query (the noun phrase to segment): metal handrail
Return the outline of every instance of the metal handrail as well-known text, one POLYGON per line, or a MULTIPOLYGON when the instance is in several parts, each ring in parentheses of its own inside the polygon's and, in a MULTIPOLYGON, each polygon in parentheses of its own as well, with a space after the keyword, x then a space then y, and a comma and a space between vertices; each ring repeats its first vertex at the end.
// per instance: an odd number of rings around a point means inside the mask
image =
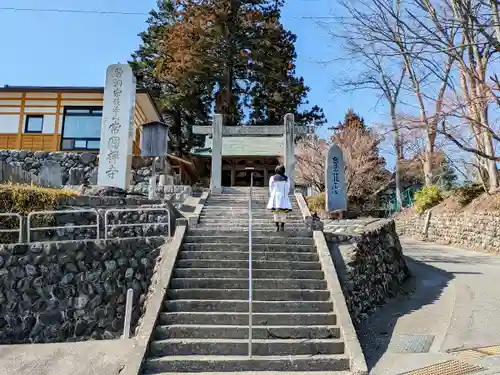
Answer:
POLYGON ((249 332, 248 355, 250 359, 252 356, 252 327, 253 329, 252 313, 253 305, 252 307, 253 300, 252 296, 253 292, 252 285, 252 199, 253 177, 253 172, 251 172, 250 181, 249 197, 248 210, 248 227, 249 249, 249 332))
MULTIPOLYGON (((41 211, 35 211, 28 214, 27 219, 27 243, 31 243, 31 231, 41 231, 56 230, 61 229, 61 230, 95 228, 96 230, 96 239, 99 240, 100 217, 98 211, 95 209, 78 209, 74 210, 63 210, 41 211), (85 213, 90 213, 94 214, 96 218, 96 224, 74 225, 55 226, 39 227, 32 227, 31 220, 33 216, 44 215, 51 215, 64 214, 82 214, 85 213)), ((36 241, 39 242, 54 242, 50 240, 45 241, 36 241)))
POLYGON ((109 229, 115 228, 132 227, 139 227, 146 228, 151 226, 160 225, 168 225, 168 237, 171 237, 171 217, 169 208, 159 207, 136 207, 138 208, 110 209, 106 210, 104 217, 104 225, 105 231, 104 236, 105 240, 110 238, 109 229), (109 220, 109 216, 111 213, 142 212, 158 212, 160 211, 166 213, 167 218, 167 222, 140 223, 132 223, 114 224, 110 224, 109 220))

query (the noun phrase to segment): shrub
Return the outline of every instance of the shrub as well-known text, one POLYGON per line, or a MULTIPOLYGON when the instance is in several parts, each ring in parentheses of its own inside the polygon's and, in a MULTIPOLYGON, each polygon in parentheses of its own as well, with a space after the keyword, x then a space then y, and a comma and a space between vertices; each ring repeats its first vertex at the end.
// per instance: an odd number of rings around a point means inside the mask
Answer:
POLYGON ((47 188, 41 187, 34 185, 6 184, 4 185, 0 185, 0 212, 13 212, 22 214, 26 214, 32 211, 41 210, 49 210, 54 208, 59 198, 69 196, 73 196, 77 195, 75 192, 63 189, 47 188))
MULTIPOLYGON (((56 206, 59 198, 67 196, 74 196, 78 194, 69 190, 45 188, 34 185, 6 184, 0 186, 0 212, 9 213, 18 213, 26 216, 29 212, 36 211, 53 210, 56 206)), ((13 217, 0 217, 0 228, 5 229, 12 229, 18 227, 18 219, 13 217)), ((17 233, 0 233, 0 243, 8 243, 17 242, 17 233)), ((36 222, 51 225, 53 221, 53 216, 49 215, 38 216, 36 222)))
POLYGON ((325 211, 325 207, 326 201, 325 193, 324 192, 314 196, 310 197, 306 197, 306 201, 308 205, 309 210, 312 212, 318 212, 325 211))
POLYGON ((453 194, 458 198, 459 203, 463 206, 467 205, 482 194, 484 193, 484 189, 482 185, 478 184, 469 184, 462 187, 457 188, 453 190, 453 194))
POLYGON ((425 186, 420 190, 415 193, 414 197, 415 207, 417 212, 421 213, 433 207, 443 200, 441 192, 437 186, 433 185, 428 185, 430 186, 425 186))

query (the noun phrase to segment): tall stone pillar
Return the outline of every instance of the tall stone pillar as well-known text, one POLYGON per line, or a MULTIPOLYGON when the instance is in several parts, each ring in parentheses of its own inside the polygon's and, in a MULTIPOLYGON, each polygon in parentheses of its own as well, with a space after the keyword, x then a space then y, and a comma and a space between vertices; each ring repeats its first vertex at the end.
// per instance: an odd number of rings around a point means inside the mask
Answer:
POLYGON ((222 144, 223 124, 222 115, 218 114, 215 114, 213 119, 212 130, 212 145, 211 168, 211 181, 210 186, 212 194, 220 194, 222 191, 222 144))
POLYGON ((126 190, 129 186, 131 179, 131 165, 133 149, 133 130, 136 93, 136 80, 131 69, 128 64, 115 64, 108 67, 104 92, 104 103, 101 130, 98 176, 98 185, 117 187, 126 190))
POLYGON ((286 174, 290 179, 291 183, 291 187, 290 191, 293 192, 294 190, 294 181, 295 159, 295 154, 294 131, 294 114, 289 113, 284 116, 284 158, 285 164, 286 174))

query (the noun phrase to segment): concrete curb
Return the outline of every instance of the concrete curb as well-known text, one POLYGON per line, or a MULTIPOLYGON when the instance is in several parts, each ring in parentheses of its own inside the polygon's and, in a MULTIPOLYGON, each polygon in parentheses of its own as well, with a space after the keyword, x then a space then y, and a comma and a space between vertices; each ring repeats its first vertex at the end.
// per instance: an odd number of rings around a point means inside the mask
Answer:
MULTIPOLYGON (((368 375, 368 370, 365 358, 347 307, 344 295, 342 291, 339 279, 324 235, 321 230, 313 230, 313 237, 318 254, 331 296, 334 306, 334 310, 337 317, 337 321, 341 331, 346 351, 350 361, 350 375, 368 375)), ((306 224, 312 225, 312 217, 302 193, 296 191, 294 194, 306 224)))
POLYGON ((315 243, 325 276, 327 283, 334 305, 334 309, 337 316, 337 320, 341 330, 346 350, 350 360, 350 370, 352 375, 364 375, 368 374, 368 370, 365 358, 352 321, 346 304, 344 295, 341 288, 340 282, 331 257, 328 246, 322 231, 314 231, 313 235, 315 243))
POLYGON ((302 193, 300 191, 296 191, 294 194, 296 200, 302 215, 305 224, 308 229, 312 229, 312 216, 305 200, 302 193))
POLYGON ((166 291, 168 287, 177 256, 187 230, 187 220, 183 219, 177 219, 176 229, 171 241, 163 246, 161 252, 162 259, 159 269, 160 274, 149 301, 138 333, 134 340, 135 341, 128 361, 124 368, 119 375, 139 375, 143 360, 146 356, 148 349, 150 340, 153 334, 157 319, 162 307, 166 291))
POLYGON ((199 199, 194 211, 193 214, 188 217, 188 223, 190 227, 194 227, 198 224, 201 213, 210 194, 207 190, 207 192, 203 192, 199 199))

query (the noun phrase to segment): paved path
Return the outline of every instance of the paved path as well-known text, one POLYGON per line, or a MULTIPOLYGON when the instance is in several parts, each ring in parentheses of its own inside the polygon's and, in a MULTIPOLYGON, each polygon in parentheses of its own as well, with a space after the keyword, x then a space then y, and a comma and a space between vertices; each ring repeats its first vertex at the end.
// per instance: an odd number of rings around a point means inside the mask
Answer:
POLYGON ((0 375, 118 375, 124 366, 133 344, 133 340, 112 340, 110 341, 91 341, 85 342, 56 344, 12 345, 0 346, 0 375))
MULTIPOLYGON (((414 277, 404 286, 404 293, 380 309, 359 327, 360 339, 372 374, 376 375, 389 374, 393 375, 439 362, 460 358, 447 353, 448 349, 473 348, 500 345, 500 256, 485 254, 439 245, 406 239, 401 239, 403 249, 414 277), (401 354, 400 335, 422 335, 435 336, 427 353, 417 354, 401 354)), ((481 364, 490 370, 479 374, 500 374, 500 356, 491 356, 473 360, 467 359, 471 363, 481 364)))

